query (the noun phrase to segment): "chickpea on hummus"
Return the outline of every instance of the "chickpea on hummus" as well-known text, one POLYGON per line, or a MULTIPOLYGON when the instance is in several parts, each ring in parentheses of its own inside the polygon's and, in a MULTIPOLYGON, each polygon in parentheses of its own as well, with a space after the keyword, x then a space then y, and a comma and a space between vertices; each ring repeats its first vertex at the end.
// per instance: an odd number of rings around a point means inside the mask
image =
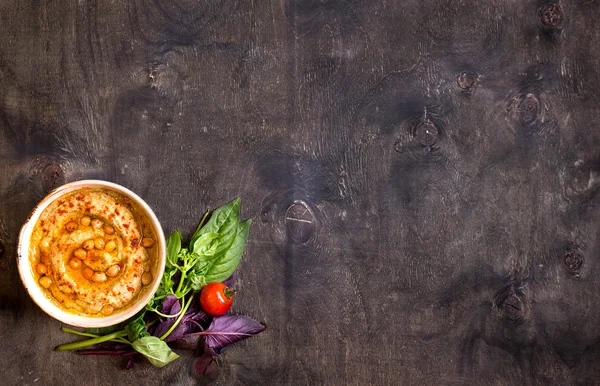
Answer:
POLYGON ((155 237, 144 218, 137 215, 137 211, 129 199, 111 190, 84 188, 72 192, 55 200, 44 210, 35 226, 32 236, 30 253, 32 265, 39 276, 38 283, 63 308, 68 311, 89 316, 106 316, 123 310, 133 303, 152 281, 156 262, 154 243, 155 237))

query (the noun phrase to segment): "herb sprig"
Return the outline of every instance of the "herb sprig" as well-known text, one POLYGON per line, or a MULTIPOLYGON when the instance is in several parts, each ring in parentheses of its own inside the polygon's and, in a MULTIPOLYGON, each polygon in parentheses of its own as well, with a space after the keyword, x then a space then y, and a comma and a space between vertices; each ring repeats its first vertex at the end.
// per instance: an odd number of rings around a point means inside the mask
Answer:
POLYGON ((247 316, 224 315, 213 317, 204 312, 200 307, 197 295, 206 284, 212 282, 234 281, 234 273, 244 252, 252 219, 240 223, 240 198, 218 208, 210 215, 206 212, 192 236, 187 248, 183 247, 182 234, 175 230, 166 241, 167 252, 165 270, 157 291, 145 308, 132 318, 121 325, 102 329, 90 329, 84 332, 63 327, 64 332, 91 338, 86 340, 55 347, 57 351, 75 350, 82 355, 115 355, 128 356, 132 365, 131 356, 138 353, 144 356, 156 367, 162 367, 178 358, 167 342, 180 342, 202 354, 195 367, 197 371, 203 371, 226 346, 262 332, 265 327, 247 316), (80 350, 88 347, 99 345, 100 348, 80 350))

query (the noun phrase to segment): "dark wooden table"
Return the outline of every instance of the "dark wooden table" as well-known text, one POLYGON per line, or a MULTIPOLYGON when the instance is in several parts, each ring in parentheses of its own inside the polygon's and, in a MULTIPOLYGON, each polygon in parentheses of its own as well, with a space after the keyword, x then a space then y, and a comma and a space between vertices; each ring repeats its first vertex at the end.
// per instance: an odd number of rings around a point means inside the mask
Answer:
POLYGON ((203 384, 210 380, 193 378, 193 358, 187 354, 161 371, 143 363, 126 372, 124 361, 113 357, 83 357, 51 349, 72 339, 31 301, 19 281, 16 264, 17 233, 33 206, 53 187, 76 179, 97 178, 117 182, 139 193, 154 209, 167 232, 177 229, 191 233, 203 211, 241 196, 243 217, 255 219, 238 279, 240 291, 234 311, 252 316, 269 327, 263 334, 230 348, 220 360, 220 385, 557 384, 600 384, 600 46, 600 1, 430 1, 252 0, 2 1, 0 5, 0 352, 2 384, 203 384))

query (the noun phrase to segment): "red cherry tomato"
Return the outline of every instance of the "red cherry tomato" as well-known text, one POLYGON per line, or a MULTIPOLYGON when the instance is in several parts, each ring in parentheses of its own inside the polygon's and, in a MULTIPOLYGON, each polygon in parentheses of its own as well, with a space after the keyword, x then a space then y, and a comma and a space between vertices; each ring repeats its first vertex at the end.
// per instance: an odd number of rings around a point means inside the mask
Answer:
POLYGON ((214 282, 215 283, 210 283, 204 286, 200 294, 200 303, 202 308, 209 314, 215 316, 225 314, 232 305, 234 297, 234 291, 232 290, 222 283, 214 282))

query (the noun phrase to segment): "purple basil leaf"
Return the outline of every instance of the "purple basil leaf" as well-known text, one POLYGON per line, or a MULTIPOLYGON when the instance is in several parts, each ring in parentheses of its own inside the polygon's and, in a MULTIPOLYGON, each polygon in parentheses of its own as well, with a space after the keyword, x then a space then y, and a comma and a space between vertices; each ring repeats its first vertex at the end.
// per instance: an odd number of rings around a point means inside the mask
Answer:
POLYGON ((199 335, 187 335, 177 340, 172 343, 172 347, 176 349, 183 350, 200 351, 204 346, 204 338, 199 335))
POLYGON ((204 348, 200 356, 194 363, 195 374, 197 379, 201 379, 207 381, 214 381, 218 378, 219 370, 215 359, 217 355, 206 343, 203 343, 204 348))
POLYGON ((219 373, 218 368, 216 361, 212 357, 208 356, 201 356, 194 362, 194 366, 197 378, 210 382, 215 381, 218 377, 219 373))
MULTIPOLYGON (((160 312, 164 314, 168 314, 171 315, 174 313, 170 311, 172 308, 176 303, 179 304, 177 297, 171 294, 169 294, 163 301, 162 306, 160 312)), ((180 305, 178 309, 181 309, 180 305)), ((178 312, 177 310, 175 313, 178 312)))
MULTIPOLYGON (((165 339, 165 342, 170 342, 175 341, 181 338, 185 335, 189 333, 192 327, 188 324, 184 323, 183 319, 165 339)), ((172 327, 173 323, 171 323, 172 327)))
POLYGON ((199 301, 199 294, 196 294, 192 300, 192 302, 186 313, 181 323, 192 324, 194 325, 190 327, 190 332, 197 332, 205 330, 208 326, 211 320, 211 316, 204 312, 201 307, 199 301), (201 325, 200 329, 196 324, 196 323, 201 325))
POLYGON ((192 304, 188 309, 180 323, 165 340, 167 342, 175 341, 182 338, 188 334, 195 332, 203 331, 209 320, 209 315, 200 309, 199 303, 193 299, 192 304))
POLYGON ((96 345, 106 351, 119 351, 131 348, 131 346, 123 343, 121 343, 106 341, 108 342, 103 342, 96 345))
POLYGON ((201 307, 199 301, 199 297, 197 294, 192 301, 192 303, 186 313, 186 317, 184 321, 192 320, 200 324, 208 326, 211 320, 211 316, 205 312, 201 307))
MULTIPOLYGON (((197 329, 195 324, 189 322, 191 318, 195 317, 198 310, 196 298, 191 300, 192 303, 185 313, 181 321, 165 340, 166 342, 170 342, 175 341, 183 337, 193 331, 197 329)), ((169 323, 171 327, 174 323, 169 323)))
POLYGON ((266 328, 258 322, 247 316, 241 316, 224 315, 224 316, 214 317, 209 327, 204 334, 206 342, 213 350, 218 350, 223 349, 229 345, 257 334, 263 331, 266 328))
MULTIPOLYGON (((170 295, 164 300, 161 312, 170 315, 174 315, 178 313, 181 309, 181 305, 178 299, 174 295, 170 295)), ((153 336, 162 337, 174 324, 178 317, 172 317, 170 318, 162 318, 156 329, 152 332, 153 336)))
POLYGON ((160 338, 161 337, 172 327, 176 319, 177 318, 167 318, 169 319, 164 319, 160 321, 157 327, 153 332, 152 335, 160 338))
MULTIPOLYGON (((203 311, 199 305, 199 301, 196 296, 191 300, 191 304, 184 315, 181 321, 169 335, 165 338, 165 342, 172 342, 182 338, 189 333, 203 331, 210 320, 210 316, 203 311)), ((177 314, 181 309, 180 301, 170 294, 165 300, 163 304, 162 312, 166 314, 173 315, 177 314)), ((151 334, 157 337, 162 337, 173 325, 177 318, 162 318, 156 328, 151 331, 151 334)))
POLYGON ((203 311, 199 311, 195 313, 190 315, 187 319, 188 320, 192 320, 202 325, 203 329, 210 324, 211 320, 212 317, 208 314, 207 314, 203 311))
POLYGON ((231 276, 223 281, 222 283, 228 287, 234 289, 236 281, 236 277, 237 277, 236 271, 234 271, 231 276))

